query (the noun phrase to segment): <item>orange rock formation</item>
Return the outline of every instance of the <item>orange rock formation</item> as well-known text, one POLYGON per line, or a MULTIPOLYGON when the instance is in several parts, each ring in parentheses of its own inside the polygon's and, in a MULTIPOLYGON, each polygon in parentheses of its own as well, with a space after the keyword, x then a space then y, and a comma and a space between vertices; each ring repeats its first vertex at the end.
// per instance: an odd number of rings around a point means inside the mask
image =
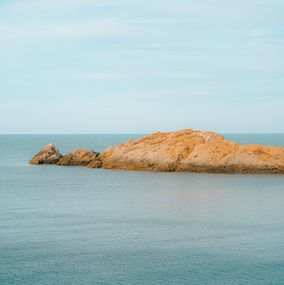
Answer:
POLYGON ((221 173, 284 173, 284 148, 272 146, 250 145, 241 145, 237 143, 224 140, 222 136, 214 132, 200 131, 194 131, 190 129, 186 129, 177 132, 157 133, 144 137, 135 141, 130 141, 115 147, 111 147, 101 154, 102 167, 107 168, 112 168, 134 170, 165 171, 185 171, 198 172, 221 173))
POLYGON ((174 132, 158 132, 134 141, 129 141, 120 145, 109 148, 101 154, 83 149, 76 150, 63 157, 53 145, 49 144, 30 161, 31 164, 48 164, 85 166, 93 168, 97 168, 102 167, 108 169, 143 170, 150 171, 183 171, 217 173, 255 173, 284 174, 284 148, 273 146, 251 145, 241 145, 235 142, 227 141, 220 135, 214 132, 202 131, 194 131, 190 129, 174 132))

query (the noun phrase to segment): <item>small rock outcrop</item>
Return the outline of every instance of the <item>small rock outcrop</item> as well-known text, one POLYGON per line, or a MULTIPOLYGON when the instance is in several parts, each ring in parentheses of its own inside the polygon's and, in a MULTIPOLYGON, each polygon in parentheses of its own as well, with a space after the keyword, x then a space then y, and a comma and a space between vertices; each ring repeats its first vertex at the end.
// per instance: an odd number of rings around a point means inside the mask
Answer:
POLYGON ((62 157, 62 156, 57 148, 52 144, 48 144, 38 153, 30 160, 30 164, 56 164, 62 157))
POLYGON ((259 173, 284 174, 284 148, 273 146, 249 145, 241 145, 235 142, 227 141, 220 135, 214 132, 200 131, 195 131, 189 129, 176 132, 156 133, 142 138, 135 141, 130 141, 120 145, 108 149, 101 154, 102 167, 110 169, 114 168, 119 169, 157 171, 186 171, 197 172, 220 173, 259 173))
POLYGON ((62 157, 57 163, 57 165, 64 166, 86 166, 90 168, 97 168, 101 167, 101 163, 99 157, 100 153, 91 151, 84 149, 77 149, 62 157))

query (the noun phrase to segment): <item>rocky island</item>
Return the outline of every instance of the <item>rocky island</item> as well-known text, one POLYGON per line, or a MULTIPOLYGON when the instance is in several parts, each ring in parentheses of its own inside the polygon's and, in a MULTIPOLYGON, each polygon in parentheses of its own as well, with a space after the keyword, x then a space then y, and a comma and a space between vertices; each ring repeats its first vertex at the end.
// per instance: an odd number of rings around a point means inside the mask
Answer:
POLYGON ((284 174, 284 148, 275 146, 251 145, 242 145, 235 142, 225 140, 223 136, 215 132, 203 131, 195 131, 190 129, 187 129, 175 132, 159 132, 146 136, 134 141, 129 141, 114 147, 111 147, 101 153, 91 151, 84 149, 78 149, 64 156, 60 154, 59 150, 52 144, 48 145, 31 159, 30 164, 48 164, 82 166, 93 168, 136 170, 174 172, 175 171, 182 171, 210 173, 237 173, 268 174, 284 174))

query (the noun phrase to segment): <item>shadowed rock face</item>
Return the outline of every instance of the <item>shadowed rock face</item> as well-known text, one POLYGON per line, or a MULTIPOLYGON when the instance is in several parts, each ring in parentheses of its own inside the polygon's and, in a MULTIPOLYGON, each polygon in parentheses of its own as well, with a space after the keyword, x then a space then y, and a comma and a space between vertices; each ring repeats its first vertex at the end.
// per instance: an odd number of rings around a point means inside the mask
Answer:
POLYGON ((30 164, 56 164, 62 156, 59 152, 59 151, 53 144, 49 144, 45 146, 42 151, 41 151, 37 154, 30 160, 30 164))
POLYGON ((92 168, 96 168, 101 167, 101 163, 99 159, 99 157, 100 153, 86 150, 87 149, 78 149, 71 152, 60 159, 57 163, 57 165, 66 166, 86 166, 92 168))
POLYGON ((213 132, 195 131, 189 129, 176 132, 160 133, 155 133, 137 140, 128 142, 108 149, 100 155, 103 168, 112 168, 134 170, 165 171, 186 171, 199 172, 222 173, 267 173, 284 174, 284 148, 279 147, 255 145, 243 145, 225 140, 222 136, 213 132))
POLYGON ((30 160, 30 164, 53 164, 65 166, 85 166, 91 168, 101 168, 101 162, 99 158, 100 153, 86 150, 87 149, 79 149, 75 150, 64 156, 60 154, 58 149, 52 144, 48 144, 48 145, 44 147, 42 151, 37 154, 30 160))

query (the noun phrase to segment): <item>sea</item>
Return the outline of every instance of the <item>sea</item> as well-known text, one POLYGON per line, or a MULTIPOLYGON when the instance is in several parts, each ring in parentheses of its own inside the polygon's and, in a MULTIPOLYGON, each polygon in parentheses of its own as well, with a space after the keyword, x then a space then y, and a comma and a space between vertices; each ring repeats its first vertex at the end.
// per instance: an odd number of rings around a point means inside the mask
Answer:
MULTIPOLYGON (((0 135, 0 284, 77 284, 169 284, 252 285, 284 284, 284 175, 248 175, 177 173, 169 173, 92 169, 76 167, 59 167, 50 165, 32 166, 27 162, 47 143, 54 143, 63 154, 78 148, 86 148, 96 151, 102 151, 130 139, 135 139, 143 135, 0 135)), ((225 138, 242 143, 251 143, 284 146, 284 134, 225 134, 225 138)))

